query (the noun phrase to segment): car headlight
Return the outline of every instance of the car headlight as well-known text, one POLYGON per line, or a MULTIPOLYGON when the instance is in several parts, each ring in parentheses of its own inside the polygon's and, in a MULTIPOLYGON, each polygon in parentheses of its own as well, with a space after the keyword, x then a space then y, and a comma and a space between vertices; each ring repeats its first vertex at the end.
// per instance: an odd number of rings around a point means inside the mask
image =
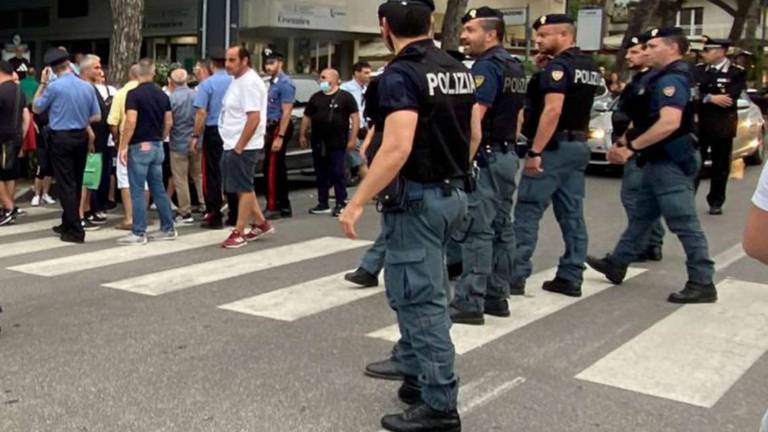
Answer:
POLYGON ((589 134, 589 138, 591 139, 595 139, 600 140, 604 139, 606 135, 606 131, 604 129, 598 128, 594 128, 596 129, 590 129, 589 134))

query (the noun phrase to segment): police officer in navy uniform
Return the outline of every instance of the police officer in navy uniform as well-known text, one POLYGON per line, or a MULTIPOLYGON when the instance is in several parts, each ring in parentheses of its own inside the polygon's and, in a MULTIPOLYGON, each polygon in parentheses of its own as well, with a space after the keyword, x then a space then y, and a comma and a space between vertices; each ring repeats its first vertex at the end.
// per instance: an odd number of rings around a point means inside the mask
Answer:
POLYGON ((708 303, 717 301, 717 293, 713 283, 714 262, 710 259, 707 240, 699 222, 695 206, 694 182, 701 165, 700 154, 696 151, 691 134, 694 128, 694 106, 692 98, 693 78, 690 68, 683 58, 689 45, 682 29, 670 27, 651 30, 647 50, 654 67, 660 71, 646 82, 646 92, 650 96, 644 111, 646 115, 633 122, 633 129, 626 134, 626 138, 609 152, 609 160, 614 163, 624 163, 639 152, 638 164, 643 170, 642 187, 637 198, 637 211, 612 253, 603 259, 589 258, 589 265, 606 276, 612 283, 620 284, 625 277, 628 265, 643 252, 642 245, 636 240, 645 236, 659 217, 663 215, 669 229, 678 236, 686 253, 687 261, 688 281, 682 291, 671 294, 667 300, 674 303, 708 303))
POLYGON ((746 73, 742 67, 730 62, 726 55, 731 43, 728 39, 714 39, 705 37, 702 55, 705 62, 696 66, 699 89, 698 117, 699 143, 703 161, 710 154, 712 163, 710 192, 707 197, 711 215, 721 215, 726 198, 726 188, 730 172, 733 141, 737 133, 738 125, 737 102, 741 94, 746 88, 746 73))
POLYGON ((461 425, 457 408, 458 379, 454 371, 455 350, 451 340, 447 274, 444 264, 445 247, 452 232, 462 221, 467 207, 464 190, 469 166, 470 123, 475 87, 471 74, 464 65, 436 47, 429 35, 433 0, 390 0, 379 7, 380 26, 385 43, 396 55, 379 79, 380 104, 384 118, 383 141, 366 177, 339 218, 347 237, 357 238, 355 227, 367 202, 378 194, 383 213, 383 227, 386 244, 385 279, 388 298, 397 315, 401 336, 398 346, 400 365, 405 380, 398 393, 401 400, 413 405, 403 413, 382 417, 382 427, 392 431, 461 431, 461 425))
POLYGON ((451 317, 454 323, 484 324, 484 314, 505 317, 510 315, 507 299, 509 294, 514 256, 514 232, 511 218, 518 160, 515 149, 522 109, 525 101, 526 80, 521 62, 509 54, 503 47, 505 25, 502 13, 488 6, 470 10, 462 19, 464 28, 461 36, 466 52, 476 60, 472 67, 476 88, 476 101, 473 108, 471 154, 476 154, 475 160, 479 171, 476 190, 469 194, 469 213, 462 248, 463 273, 457 284, 455 296, 451 306, 451 317))
POLYGON ((543 289, 570 296, 580 296, 587 249, 587 233, 583 215, 583 201, 585 193, 585 172, 591 153, 587 143, 590 115, 595 93, 601 82, 601 77, 591 57, 583 53, 575 46, 575 27, 572 19, 566 15, 554 14, 540 17, 533 26, 537 33, 536 40, 540 52, 554 56, 541 75, 539 94, 543 97, 537 130, 525 162, 525 171, 520 183, 515 211, 514 225, 517 250, 513 273, 513 289, 521 293, 524 289, 525 281, 532 273, 531 259, 536 245, 540 220, 551 202, 565 242, 565 253, 561 258, 555 279, 544 283, 543 289))
MULTIPOLYGON (((657 72, 652 69, 645 45, 650 36, 648 32, 631 37, 624 45, 626 53, 625 57, 628 67, 635 72, 630 82, 626 85, 619 98, 618 107, 613 116, 613 129, 614 137, 619 138, 623 137, 628 128, 629 124, 638 124, 647 114, 648 100, 650 96, 645 87, 648 79, 653 77, 657 72)), ((637 158, 633 157, 624 164, 621 194, 621 200, 628 218, 632 219, 638 210, 638 197, 642 188, 643 170, 637 163, 637 158)), ((637 240, 643 247, 644 252, 638 257, 638 261, 661 261, 663 257, 662 247, 665 231, 660 219, 653 223, 652 228, 644 238, 637 240)))

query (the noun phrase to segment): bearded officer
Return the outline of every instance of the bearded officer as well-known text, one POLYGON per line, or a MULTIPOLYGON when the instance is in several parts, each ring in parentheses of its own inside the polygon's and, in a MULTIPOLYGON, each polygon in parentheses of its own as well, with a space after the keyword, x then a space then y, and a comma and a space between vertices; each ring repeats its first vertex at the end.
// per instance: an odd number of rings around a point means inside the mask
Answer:
POLYGON ((502 12, 488 7, 482 7, 470 10, 462 19, 463 29, 461 37, 467 53, 476 59, 471 69, 477 89, 472 115, 472 130, 471 151, 479 170, 477 189, 469 194, 469 210, 466 237, 461 245, 462 251, 463 273, 456 286, 456 294, 451 306, 451 318, 454 323, 484 324, 484 314, 505 317, 510 315, 507 299, 509 294, 514 256, 514 234, 511 215, 516 184, 515 179, 518 163, 515 147, 526 90, 525 74, 521 63, 503 48, 505 25, 502 12))
POLYGON ((379 16, 383 40, 396 55, 379 79, 380 105, 384 119, 383 141, 366 177, 340 217, 341 226, 348 237, 357 238, 355 226, 360 218, 365 204, 377 194, 383 211, 383 228, 386 244, 385 279, 388 298, 397 315, 401 336, 398 346, 400 365, 405 380, 398 393, 402 400, 413 405, 405 413, 385 416, 382 420, 383 427, 392 431, 461 431, 461 425, 457 408, 458 379, 454 371, 455 350, 451 340, 447 290, 448 281, 444 261, 445 247, 452 232, 466 214, 466 197, 464 189, 469 166, 470 121, 474 97, 474 82, 466 67, 436 46, 429 36, 431 17, 434 6, 433 0, 393 0, 380 5, 379 16))

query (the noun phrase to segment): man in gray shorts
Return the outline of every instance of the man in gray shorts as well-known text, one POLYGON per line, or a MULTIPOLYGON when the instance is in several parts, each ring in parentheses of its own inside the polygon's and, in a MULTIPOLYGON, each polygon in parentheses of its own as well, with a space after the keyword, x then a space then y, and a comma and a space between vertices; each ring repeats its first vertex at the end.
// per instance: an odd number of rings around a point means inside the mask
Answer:
POLYGON ((266 234, 273 233, 274 229, 264 217, 255 195, 253 182, 257 165, 263 153, 266 125, 267 89, 262 79, 249 67, 250 53, 243 47, 235 46, 226 51, 226 71, 235 78, 224 96, 218 127, 223 143, 224 150, 220 163, 223 180, 223 188, 226 193, 236 193, 239 199, 237 223, 230 235, 221 246, 225 248, 238 248, 266 234), (245 232, 246 223, 251 225, 249 232, 245 232))

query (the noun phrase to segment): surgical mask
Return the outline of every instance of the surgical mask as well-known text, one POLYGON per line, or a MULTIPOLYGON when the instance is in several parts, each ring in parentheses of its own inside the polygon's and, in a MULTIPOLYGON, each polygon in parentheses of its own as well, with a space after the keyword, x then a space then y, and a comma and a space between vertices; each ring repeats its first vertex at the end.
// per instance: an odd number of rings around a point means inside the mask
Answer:
POLYGON ((330 92, 331 88, 331 84, 330 83, 326 81, 322 81, 319 85, 322 92, 326 93, 330 92))

